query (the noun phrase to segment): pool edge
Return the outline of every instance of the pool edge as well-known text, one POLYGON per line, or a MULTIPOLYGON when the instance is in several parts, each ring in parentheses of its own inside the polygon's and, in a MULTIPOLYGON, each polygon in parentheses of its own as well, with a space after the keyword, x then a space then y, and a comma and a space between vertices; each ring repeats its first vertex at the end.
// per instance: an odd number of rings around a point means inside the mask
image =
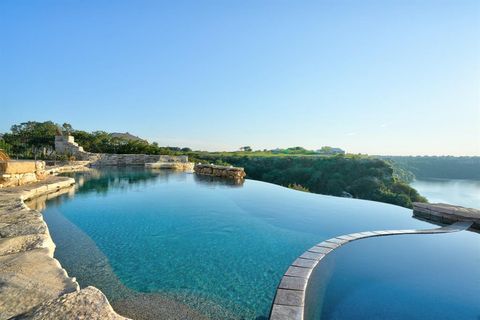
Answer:
POLYGON ((347 234, 328 239, 317 244, 306 251, 301 255, 290 265, 280 281, 273 300, 269 316, 269 320, 303 320, 305 313, 305 302, 307 289, 312 272, 321 262, 326 256, 340 247, 350 242, 366 238, 386 236, 413 234, 433 234, 457 232, 469 229, 474 223, 471 221, 458 221, 447 226, 431 229, 382 230, 378 231, 370 231, 347 234))
POLYGON ((55 245, 51 237, 46 223, 41 213, 28 207, 24 202, 46 194, 52 198, 62 194, 75 184, 75 179, 66 177, 50 176, 42 181, 17 187, 0 189, 0 263, 0 279, 3 283, 2 287, 3 294, 0 306, 0 318, 24 319, 40 317, 44 319, 50 319, 60 318, 69 314, 82 314, 97 317, 101 314, 103 319, 126 319, 115 312, 102 292, 93 286, 81 289, 75 278, 69 276, 58 260, 53 257, 55 245))

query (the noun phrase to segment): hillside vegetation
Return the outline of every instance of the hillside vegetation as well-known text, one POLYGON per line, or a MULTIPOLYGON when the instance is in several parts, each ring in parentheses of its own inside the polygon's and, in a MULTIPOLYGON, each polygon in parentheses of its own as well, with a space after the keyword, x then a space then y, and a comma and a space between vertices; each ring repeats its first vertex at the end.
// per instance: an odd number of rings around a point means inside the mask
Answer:
POLYGON ((337 196, 350 196, 356 198, 385 202, 411 208, 414 201, 426 202, 426 199, 420 196, 417 191, 396 177, 391 165, 385 161, 371 157, 355 155, 317 156, 291 156, 243 155, 223 153, 189 153, 190 157, 216 164, 229 164, 245 168, 247 178, 274 183, 288 187, 294 186, 295 190, 300 187, 311 192, 337 196))
MULTIPOLYGON (((55 135, 59 132, 64 134, 68 133, 74 136, 76 142, 83 146, 85 151, 97 153, 142 154, 174 154, 182 149, 177 148, 161 147, 154 143, 149 143, 145 140, 139 139, 133 139, 122 134, 111 134, 104 131, 100 131, 88 132, 80 130, 76 130, 69 124, 65 122, 62 126, 51 121, 41 122, 30 121, 21 124, 13 125, 10 132, 4 134, 0 140, 0 148, 6 150, 12 158, 23 158, 54 159, 59 158, 54 151, 54 141, 55 135)), ((190 151, 190 149, 185 149, 182 151, 190 151)))
POLYGON ((12 156, 22 158, 42 158, 46 159, 58 157, 53 150, 55 133, 60 132, 73 134, 75 139, 86 151, 104 153, 131 153, 188 155, 192 161, 240 166, 245 168, 248 178, 274 183, 299 190, 331 195, 351 197, 379 201, 411 208, 414 201, 426 201, 417 191, 403 182, 399 174, 395 173, 391 163, 377 158, 358 155, 328 155, 329 147, 324 147, 322 154, 299 147, 272 150, 252 151, 250 147, 242 147, 243 151, 214 153, 194 151, 188 148, 170 147, 161 147, 156 144, 141 140, 124 139, 120 136, 115 136, 103 131, 88 132, 74 129, 68 124, 58 125, 48 120, 48 122, 28 122, 12 126, 11 132, 4 134, 0 142, 0 148, 6 149, 12 156))

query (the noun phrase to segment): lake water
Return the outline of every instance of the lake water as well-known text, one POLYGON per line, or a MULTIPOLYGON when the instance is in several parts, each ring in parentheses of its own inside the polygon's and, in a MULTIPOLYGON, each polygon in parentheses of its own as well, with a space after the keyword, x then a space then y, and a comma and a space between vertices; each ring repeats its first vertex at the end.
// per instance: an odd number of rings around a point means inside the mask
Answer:
POLYGON ((473 208, 480 209, 480 181, 476 180, 464 180, 440 179, 420 180, 422 179, 411 182, 411 186, 416 189, 419 193, 427 198, 429 202, 433 203, 437 203, 437 202, 463 206, 473 208))
MULTIPOLYGON (((412 218, 411 210, 383 203, 326 196, 301 192, 262 182, 247 180, 240 185, 187 173, 126 168, 98 171, 75 175, 78 183, 75 191, 47 202, 43 213, 56 247, 55 256, 72 276, 77 278, 81 286, 94 285, 103 291, 119 313, 137 319, 266 319, 279 281, 291 262, 312 245, 331 237, 360 231, 415 228, 432 228, 431 224, 412 218)), ((336 272, 329 276, 328 289, 310 302, 321 307, 328 300, 328 307, 316 312, 312 318, 333 319, 352 319, 349 304, 362 311, 358 319, 383 318, 394 319, 404 315, 399 308, 390 308, 398 299, 414 314, 417 308, 423 308, 418 319, 438 319, 438 313, 464 320, 480 315, 480 304, 471 304, 480 294, 480 235, 465 231, 444 239, 439 237, 417 238, 404 242, 402 236, 385 242, 381 239, 364 249, 360 247, 353 255, 339 256, 336 272), (420 282, 428 291, 413 286, 410 293, 401 284, 414 277, 408 284, 414 283, 416 274, 430 274, 420 282), (386 284, 377 271, 391 268, 395 265, 386 284), (426 241, 426 249, 416 248, 415 240, 426 241), (434 290, 439 282, 444 286, 444 291, 434 290), (403 265, 406 252, 411 259, 403 265), (424 303, 415 303, 410 296, 424 303), (442 263, 443 259, 449 259, 449 264, 442 263), (392 288, 397 293, 388 295, 392 288), (407 246, 405 253, 398 252, 407 246)))

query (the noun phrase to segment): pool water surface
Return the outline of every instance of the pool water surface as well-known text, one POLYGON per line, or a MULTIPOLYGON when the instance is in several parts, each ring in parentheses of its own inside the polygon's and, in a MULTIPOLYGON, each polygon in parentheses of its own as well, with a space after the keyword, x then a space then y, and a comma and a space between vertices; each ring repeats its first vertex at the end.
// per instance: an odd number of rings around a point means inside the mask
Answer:
MULTIPOLYGON (((147 171, 142 169, 125 168, 98 170, 74 176, 78 182, 75 192, 49 201, 43 212, 53 239, 57 246, 55 255, 70 275, 76 277, 81 286, 94 285, 103 291, 120 314, 139 319, 169 318, 210 319, 266 319, 278 282, 291 262, 308 248, 324 239, 348 233, 372 230, 422 228, 430 228, 434 225, 412 218, 411 210, 382 203, 305 193, 262 182, 247 180, 240 185, 187 173, 170 171, 147 171)), ((463 252, 456 257, 464 266, 463 277, 478 277, 479 248, 479 235, 469 232, 469 252, 463 252)), ((480 294, 474 287, 479 278, 473 278, 465 292, 480 294)), ((348 319, 330 310, 321 318, 348 319)), ((385 299, 379 302, 378 308, 383 310, 388 303, 385 299)), ((449 250, 449 241, 443 241, 444 249, 449 250)), ((418 268, 436 266, 427 263, 418 268)), ((454 293, 452 300, 454 305, 458 296, 454 293)), ((328 289, 322 299, 328 300, 328 289)))

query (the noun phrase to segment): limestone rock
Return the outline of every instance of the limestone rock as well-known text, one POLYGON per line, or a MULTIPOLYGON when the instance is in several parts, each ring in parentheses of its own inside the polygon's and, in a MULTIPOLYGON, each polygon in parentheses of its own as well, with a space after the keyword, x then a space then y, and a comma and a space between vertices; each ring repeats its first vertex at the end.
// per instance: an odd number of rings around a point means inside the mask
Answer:
POLYGON ((128 319, 117 314, 112 308, 107 299, 101 291, 94 287, 90 286, 79 291, 63 295, 61 297, 47 301, 34 308, 29 312, 14 318, 15 319, 47 320, 68 319, 87 319, 118 320, 128 319))
POLYGON ((44 248, 55 247, 50 237, 46 234, 28 234, 30 235, 25 235, 7 238, 0 238, 0 256, 8 254, 16 253, 24 251, 40 248, 44 248))
POLYGON ((196 164, 194 168, 195 173, 203 175, 209 175, 219 177, 223 177, 236 180, 243 180, 246 174, 243 168, 237 167, 225 166, 221 166, 209 164, 196 164))
POLYGON ((74 278, 70 278, 57 260, 53 258, 54 244, 49 234, 48 229, 40 213, 25 206, 22 199, 28 199, 43 193, 51 193, 63 187, 71 186, 75 181, 70 178, 52 176, 43 181, 19 187, 0 189, 0 319, 6 319, 27 311, 46 300, 56 298, 65 293, 78 291, 78 284, 74 278))
POLYGON ((78 290, 78 285, 74 278, 69 277, 64 269, 62 269, 58 261, 50 256, 48 248, 40 248, 17 253, 0 256, 0 297, 0 318, 5 319, 26 311, 48 299, 55 298, 65 293, 78 290))
POLYGON ((42 218, 33 218, 31 219, 18 221, 18 222, 10 224, 6 224, 5 226, 0 225, 0 237, 4 238, 9 237, 32 234, 45 234, 47 231, 47 227, 42 218))
POLYGON ((44 179, 45 175, 45 161, 23 160, 7 160, 9 161, 4 161, 2 166, 0 166, 0 188, 5 187, 14 186, 18 186, 38 181, 44 179))

